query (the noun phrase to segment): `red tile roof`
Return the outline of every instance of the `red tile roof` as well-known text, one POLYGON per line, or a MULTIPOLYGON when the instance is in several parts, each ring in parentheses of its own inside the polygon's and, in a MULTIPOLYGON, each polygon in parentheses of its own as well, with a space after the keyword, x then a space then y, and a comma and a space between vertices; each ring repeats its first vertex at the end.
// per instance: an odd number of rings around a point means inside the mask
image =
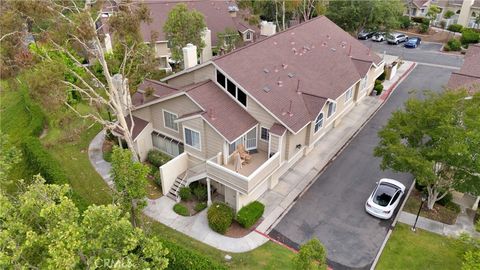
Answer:
POLYGON ((278 123, 274 123, 272 127, 270 128, 269 132, 272 134, 276 135, 281 136, 286 132, 286 128, 282 125, 278 123))
MULTIPOLYGON (((129 129, 131 128, 131 119, 133 119, 134 127, 133 125, 132 138, 134 142, 138 136, 145 128, 148 124, 148 122, 142 119, 135 116, 130 117, 130 115, 129 115, 125 117, 126 122, 129 129)), ((120 134, 124 133, 119 130, 120 129, 115 129, 114 132, 120 134)))
POLYGON ((203 118, 231 143, 237 139, 240 136, 252 128, 257 124, 257 121, 238 104, 223 90, 218 87, 215 83, 210 80, 209 80, 196 84, 194 87, 187 90, 187 95, 202 107, 204 111, 201 114, 203 118))
POLYGON ((132 96, 132 104, 135 106, 139 106, 151 101, 164 98, 174 94, 179 93, 178 89, 173 87, 170 85, 164 83, 149 79, 145 79, 138 87, 138 91, 132 96), (145 93, 150 90, 154 90, 150 97, 146 97, 145 93))
POLYGON ((259 102, 275 115, 280 121, 293 131, 297 132, 316 116, 317 109, 313 110, 311 104, 320 103, 329 98, 333 99, 337 98, 360 79, 365 65, 358 62, 365 62, 378 64, 383 60, 373 52, 324 16, 320 16, 307 22, 292 27, 287 30, 247 46, 238 49, 228 54, 213 59, 214 63, 259 102), (271 91, 264 91, 265 86, 271 91))
POLYGON ((233 17, 229 14, 228 7, 231 5, 236 5, 234 1, 218 0, 214 1, 208 0, 159 0, 155 1, 144 1, 143 3, 149 8, 152 20, 151 24, 141 24, 141 32, 145 41, 151 41, 151 32, 154 31, 158 34, 157 41, 165 41, 167 40, 163 31, 163 27, 168 16, 169 11, 176 5, 180 3, 186 4, 189 9, 194 9, 200 12, 204 15, 207 27, 211 30, 212 46, 216 46, 217 38, 217 33, 224 32, 226 28, 236 29, 243 32, 248 28, 258 32, 258 27, 250 25, 241 18, 239 12, 237 12, 237 17, 233 17))
POLYGON ((460 70, 456 72, 453 72, 448 82, 447 87, 455 89, 460 88, 465 88, 468 90, 472 90, 479 91, 480 87, 480 44, 471 44, 468 49, 464 59, 464 63, 460 70))

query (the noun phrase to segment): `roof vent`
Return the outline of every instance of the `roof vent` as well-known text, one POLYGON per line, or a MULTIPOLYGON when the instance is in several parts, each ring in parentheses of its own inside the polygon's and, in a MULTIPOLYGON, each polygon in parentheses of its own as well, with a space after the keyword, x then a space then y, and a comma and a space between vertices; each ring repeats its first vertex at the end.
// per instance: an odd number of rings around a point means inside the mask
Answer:
POLYGON ((297 49, 293 47, 292 50, 295 54, 297 51, 297 49))
POLYGON ((290 42, 291 45, 295 45, 295 42, 293 41, 290 42))
POLYGON ((289 66, 287 64, 282 64, 283 69, 285 69, 289 66))
POLYGON ((330 41, 331 37, 331 36, 327 34, 326 36, 328 40, 329 39, 330 41))
POLYGON ((272 43, 275 45, 279 44, 275 41, 272 43))
POLYGON ((269 73, 269 70, 266 68, 264 68, 263 71, 265 73, 269 73))
POLYGON ((295 32, 291 32, 291 35, 295 35, 295 32))
POLYGON ((335 52, 337 50, 335 48, 331 48, 331 51, 335 52))
POLYGON ((311 49, 314 49, 315 47, 316 46, 312 44, 311 49))
POLYGON ((275 68, 274 72, 277 73, 278 73, 279 69, 278 71, 278 68, 275 68))
POLYGON ((288 73, 288 77, 291 78, 292 78, 296 75, 293 73, 288 73))
POLYGON ((266 85, 263 89, 263 91, 267 93, 271 91, 271 89, 267 86, 266 85))
POLYGON ((283 85, 283 83, 280 79, 277 83, 279 87, 282 87, 283 85))
POLYGON ((306 45, 304 45, 303 48, 304 50, 309 51, 310 51, 310 47, 309 47, 306 45))
POLYGON ((322 46, 326 46, 327 44, 327 42, 323 42, 322 45, 322 46))

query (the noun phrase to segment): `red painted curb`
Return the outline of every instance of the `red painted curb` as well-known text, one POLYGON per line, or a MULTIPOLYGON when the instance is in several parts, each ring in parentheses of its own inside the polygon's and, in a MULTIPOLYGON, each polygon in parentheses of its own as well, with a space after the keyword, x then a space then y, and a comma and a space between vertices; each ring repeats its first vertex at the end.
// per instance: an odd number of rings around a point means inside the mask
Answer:
POLYGON ((380 98, 383 101, 385 101, 391 93, 395 89, 399 82, 403 79, 408 75, 409 75, 412 70, 416 67, 417 63, 414 62, 404 74, 395 82, 390 86, 390 88, 381 95, 380 98))

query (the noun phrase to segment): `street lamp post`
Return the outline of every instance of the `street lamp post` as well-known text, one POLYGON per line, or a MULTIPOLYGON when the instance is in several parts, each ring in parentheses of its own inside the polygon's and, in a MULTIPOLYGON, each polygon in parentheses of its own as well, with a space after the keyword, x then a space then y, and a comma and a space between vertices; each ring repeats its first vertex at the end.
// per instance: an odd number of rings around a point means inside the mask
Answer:
POLYGON ((422 195, 421 199, 421 203, 419 208, 417 214, 413 227, 410 229, 414 232, 416 232, 416 226, 419 216, 419 215, 424 203, 426 200, 427 199, 425 195, 422 195))

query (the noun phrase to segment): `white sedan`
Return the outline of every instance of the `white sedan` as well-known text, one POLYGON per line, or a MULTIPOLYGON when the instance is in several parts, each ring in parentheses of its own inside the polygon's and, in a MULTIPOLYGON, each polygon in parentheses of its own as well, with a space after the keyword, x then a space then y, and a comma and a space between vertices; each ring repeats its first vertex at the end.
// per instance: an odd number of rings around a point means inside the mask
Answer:
POLYGON ((398 181, 391 179, 383 178, 378 182, 376 187, 367 201, 365 205, 365 208, 368 213, 376 217, 383 219, 390 219, 399 203, 401 198, 405 191, 405 186, 398 181))

